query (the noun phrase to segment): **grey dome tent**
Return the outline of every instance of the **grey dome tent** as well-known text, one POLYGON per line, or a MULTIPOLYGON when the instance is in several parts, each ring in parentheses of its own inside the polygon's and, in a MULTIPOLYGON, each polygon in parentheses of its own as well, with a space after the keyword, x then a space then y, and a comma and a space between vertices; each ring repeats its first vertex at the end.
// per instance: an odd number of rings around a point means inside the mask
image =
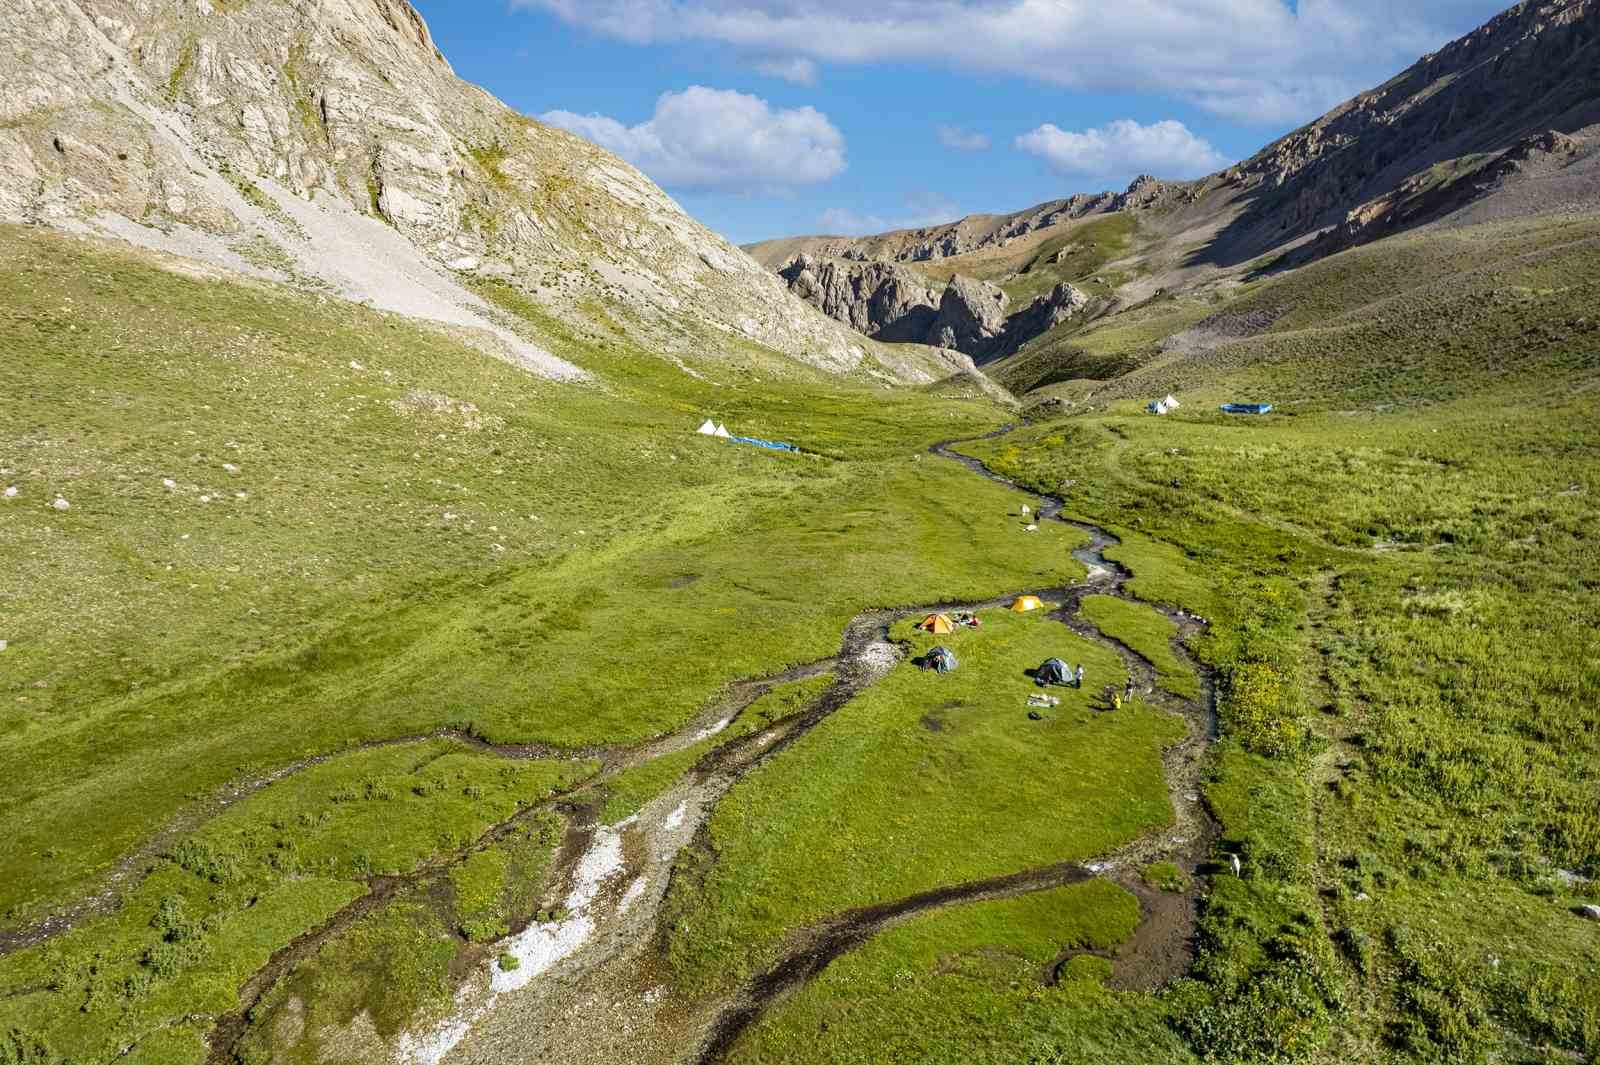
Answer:
POLYGON ((1051 658, 1043 663, 1036 672, 1036 682, 1039 686, 1060 685, 1067 685, 1070 674, 1067 664, 1058 658, 1051 658))
POLYGON ((931 669, 941 674, 947 673, 959 667, 959 663, 955 655, 947 647, 937 646, 915 662, 922 669, 931 669))

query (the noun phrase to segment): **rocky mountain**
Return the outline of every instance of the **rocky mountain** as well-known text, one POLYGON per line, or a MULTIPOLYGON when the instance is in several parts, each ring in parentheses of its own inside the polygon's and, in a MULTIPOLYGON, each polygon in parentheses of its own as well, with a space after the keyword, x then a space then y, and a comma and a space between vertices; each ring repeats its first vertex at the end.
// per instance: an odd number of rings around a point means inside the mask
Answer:
POLYGON ((623 335, 673 360, 712 361, 765 348, 830 371, 927 381, 943 372, 925 353, 882 349, 790 296, 781 281, 692 219, 638 171, 584 140, 526 118, 456 77, 417 11, 401 0, 0 0, 0 219, 100 234, 447 324, 480 340, 488 349, 552 377, 580 378, 584 371, 508 324, 485 296, 497 282, 531 299, 572 332, 623 335))
POLYGON ((1009 215, 971 215, 954 222, 857 238, 840 236, 807 236, 776 239, 744 246, 746 251, 769 269, 776 269, 800 254, 857 261, 926 262, 957 257, 991 248, 1004 248, 1029 235, 1090 216, 1163 207, 1187 201, 1195 187, 1193 183, 1162 181, 1146 174, 1136 179, 1121 193, 1078 194, 1064 199, 1050 201, 1009 215))
MULTIPOLYGON (((1284 269, 1406 229, 1446 220, 1600 209, 1600 0, 1531 0, 1515 5, 1473 33, 1422 59, 1386 84, 1353 99, 1222 172, 1192 183, 1141 177, 1122 193, 1073 196, 1010 215, 977 215, 944 225, 858 238, 797 237, 751 245, 751 255, 774 270, 798 254, 869 264, 938 263, 945 275, 971 273, 1003 284, 1042 265, 1063 283, 1099 282, 1098 261, 1087 276, 1072 269, 1071 235, 1098 219, 1124 217, 1139 234, 1114 273, 1108 308, 1133 305, 1165 292, 1247 274, 1267 261, 1284 269), (1031 258, 1053 239, 1064 246, 1052 255, 1031 258)), ((982 338, 962 349, 982 361, 993 338, 982 338)), ((1039 335, 1018 325, 1014 336, 1039 335)))
POLYGON ((1016 313, 1007 315, 1009 297, 999 285, 958 275, 950 279, 941 292, 921 276, 891 262, 820 258, 801 252, 776 272, 789 286, 792 293, 859 332, 882 342, 921 344, 962 353, 982 362, 1010 354, 1029 341, 1082 311, 1090 303, 1087 295, 1065 282, 1016 313))

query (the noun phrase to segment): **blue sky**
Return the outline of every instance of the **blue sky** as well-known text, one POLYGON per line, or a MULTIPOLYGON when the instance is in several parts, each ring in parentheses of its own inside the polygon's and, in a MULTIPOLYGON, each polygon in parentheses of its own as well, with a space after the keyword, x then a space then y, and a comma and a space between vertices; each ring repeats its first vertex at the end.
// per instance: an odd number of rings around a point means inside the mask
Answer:
POLYGON ((1487 20, 1505 5, 1495 0, 1026 0, 415 0, 456 71, 518 109, 586 135, 637 164, 701 220, 738 243, 797 233, 865 232, 945 221, 970 213, 1011 211, 1075 192, 1123 187, 1138 172, 1192 178, 1227 165, 1487 20))

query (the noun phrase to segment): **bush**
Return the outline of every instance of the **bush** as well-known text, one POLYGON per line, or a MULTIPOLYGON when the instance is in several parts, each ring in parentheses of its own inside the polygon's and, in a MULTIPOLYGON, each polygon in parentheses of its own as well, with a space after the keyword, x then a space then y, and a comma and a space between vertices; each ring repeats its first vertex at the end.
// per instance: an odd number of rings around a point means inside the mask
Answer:
POLYGON ((240 876, 243 858, 235 851, 219 848, 197 839, 188 838, 178 842, 168 857, 187 871, 217 884, 231 883, 240 876))
POLYGON ((502 972, 511 972, 519 969, 521 964, 519 959, 515 955, 508 953, 503 953, 498 960, 498 966, 502 972))
POLYGON ((1145 867, 1142 872, 1142 878, 1147 885, 1158 890, 1175 893, 1182 893, 1189 889, 1189 879, 1175 863, 1168 861, 1161 861, 1145 867))

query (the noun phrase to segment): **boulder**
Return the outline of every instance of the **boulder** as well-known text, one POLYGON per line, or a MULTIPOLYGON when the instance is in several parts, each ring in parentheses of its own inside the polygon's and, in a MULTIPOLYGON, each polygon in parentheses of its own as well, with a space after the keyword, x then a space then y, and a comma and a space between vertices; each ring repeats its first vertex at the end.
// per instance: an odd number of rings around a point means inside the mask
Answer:
POLYGON ((1600 905, 1590 904, 1586 904, 1575 908, 1574 912, 1579 916, 1592 921, 1600 921, 1600 905))

